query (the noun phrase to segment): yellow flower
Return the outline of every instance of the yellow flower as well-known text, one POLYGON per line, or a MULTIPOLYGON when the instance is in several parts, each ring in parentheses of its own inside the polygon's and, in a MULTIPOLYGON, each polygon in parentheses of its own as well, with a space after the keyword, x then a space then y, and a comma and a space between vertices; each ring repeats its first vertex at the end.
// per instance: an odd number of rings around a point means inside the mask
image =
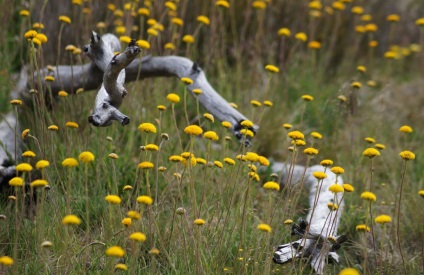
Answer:
POLYGON ((417 193, 422 197, 424 197, 424 190, 421 190, 417 193))
POLYGON ((265 66, 265 69, 270 72, 273 73, 277 73, 279 72, 279 68, 273 65, 268 64, 268 65, 265 66))
POLYGON ((376 145, 375 143, 375 146, 376 148, 381 150, 385 149, 385 145, 377 143, 376 145))
POLYGON ((71 23, 71 19, 67 16, 63 15, 61 16, 59 16, 59 21, 70 24, 71 23))
POLYGON ((408 161, 409 160, 414 160, 415 158, 415 154, 413 152, 409 151, 403 151, 399 154, 404 160, 408 161))
POLYGON ((289 37, 291 35, 291 31, 287 28, 280 28, 278 31, 278 35, 281 36, 289 37))
POLYGON ((191 78, 187 77, 182 77, 181 80, 184 84, 188 85, 193 84, 193 80, 191 78))
POLYGON ((174 156, 169 157, 169 160, 175 162, 180 162, 184 159, 182 157, 177 155, 172 155, 174 156))
POLYGON ((149 28, 147 31, 148 34, 152 36, 158 36, 158 31, 152 28, 149 28))
POLYGON ((39 180, 35 180, 31 182, 30 187, 34 187, 32 188, 39 187, 43 187, 48 185, 48 182, 47 181, 42 179, 37 179, 39 180))
POLYGON ((357 67, 357 70, 362 73, 365 73, 366 71, 366 67, 361 65, 357 67))
POLYGON ((263 188, 270 190, 276 190, 276 191, 280 190, 280 185, 278 183, 271 181, 267 182, 263 185, 263 188))
POLYGON ((128 266, 125 264, 119 263, 115 265, 115 269, 118 270, 124 270, 124 271, 128 270, 128 266))
POLYGON ((201 226, 205 224, 207 222, 205 220, 201 219, 196 219, 194 222, 195 225, 201 226))
POLYGON ((215 5, 221 7, 229 9, 228 8, 230 7, 230 3, 228 1, 224 0, 221 0, 217 1, 215 5))
POLYGON ((121 198, 119 196, 115 195, 107 195, 105 198, 105 200, 111 204, 120 204, 121 202, 121 198))
POLYGON ((316 132, 312 132, 311 135, 313 137, 316 139, 322 139, 322 135, 320 133, 316 132))
POLYGON ((17 167, 15 169, 20 172, 29 172, 33 170, 33 168, 30 164, 26 163, 21 163, 15 166, 17 167))
POLYGON ((213 123, 214 122, 214 118, 212 114, 207 113, 206 112, 203 116, 208 120, 213 123))
POLYGON ((254 172, 250 172, 248 173, 249 177, 258 182, 260 181, 260 178, 258 174, 254 172))
POLYGON ((206 160, 202 158, 196 158, 196 163, 202 164, 205 165, 206 164, 206 160))
POLYGON ((0 259, 0 265, 9 266, 14 264, 14 262, 12 258, 8 256, 1 256, 0 259))
POLYGON ((357 225, 356 228, 357 231, 370 232, 370 227, 369 227, 364 224, 359 224, 361 225, 357 225))
POLYGON ((330 211, 334 211, 338 209, 338 205, 333 203, 328 203, 327 206, 330 211))
POLYGON ((364 11, 363 7, 359 6, 354 6, 353 8, 352 6, 351 12, 357 15, 360 15, 364 13, 364 11))
POLYGON ((356 81, 355 81, 351 83, 351 87, 358 89, 359 89, 363 86, 362 85, 360 82, 356 81))
POLYGON ((131 210, 127 212, 127 216, 131 218, 132 219, 139 220, 141 217, 140 213, 136 211, 132 210, 131 210))
POLYGON ((259 159, 258 160, 261 165, 265 166, 269 166, 270 164, 269 160, 265 157, 263 156, 259 156, 259 159))
POLYGON ((153 199, 151 197, 143 195, 143 196, 136 197, 138 198, 136 199, 138 203, 141 203, 147 205, 151 205, 153 203, 153 199))
POLYGON ((230 106, 236 109, 238 108, 238 105, 234 103, 229 103, 230 106))
POLYGON ((159 255, 160 251, 156 248, 152 248, 148 253, 152 255, 159 255))
POLYGON ((333 166, 335 167, 331 168, 331 172, 332 172, 337 175, 342 174, 344 173, 344 169, 343 168, 338 166, 333 166))
POLYGON ((126 227, 128 227, 132 225, 132 221, 131 218, 124 218, 121 222, 121 224, 125 226, 126 227))
POLYGON ((308 44, 308 48, 313 49, 320 49, 321 47, 321 43, 317 41, 310 41, 308 44))
POLYGON ((424 26, 424 18, 420 18, 416 20, 415 24, 419 26, 424 26))
POLYGON ((367 80, 367 85, 370 87, 376 87, 377 85, 376 81, 370 80, 368 82, 367 80))
POLYGON ((386 19, 387 21, 392 22, 398 22, 400 19, 399 15, 395 14, 391 14, 387 16, 386 19))
POLYGON ((203 136, 203 137, 208 139, 211 140, 215 141, 219 140, 219 138, 216 132, 212 131, 208 131, 204 133, 203 136))
POLYGON ((313 176, 318 179, 323 179, 327 177, 327 175, 323 172, 319 171, 315 171, 314 173, 313 171, 313 176))
POLYGON ((220 124, 224 127, 227 128, 231 128, 232 127, 231 123, 227 121, 224 121, 220 124))
POLYGON ((380 152, 377 149, 373 148, 366 148, 368 149, 364 150, 363 155, 364 156, 371 158, 375 157, 376 156, 380 156, 380 152))
POLYGON ((257 228, 258 230, 269 233, 271 232, 271 227, 267 224, 259 224, 257 228))
POLYGON ((283 223, 287 225, 289 225, 293 224, 293 220, 289 219, 288 219, 283 222, 283 223))
POLYGON ((214 163, 213 161, 214 165, 218 167, 219 168, 223 168, 223 164, 219 161, 214 161, 214 163))
POLYGON ((129 44, 131 42, 131 38, 128 36, 120 36, 119 39, 120 41, 126 44, 129 44))
POLYGON ((252 128, 254 125, 252 121, 248 120, 243 120, 241 123, 242 126, 246 128, 252 128))
POLYGON ((328 190, 332 192, 333 193, 339 193, 344 192, 344 189, 342 185, 336 184, 332 184, 334 185, 329 186, 328 190))
POLYGON ((25 151, 22 155, 22 157, 34 157, 37 155, 32 151, 25 151))
POLYGON ((266 99, 263 103, 265 106, 272 107, 273 105, 273 103, 271 101, 267 100, 266 99))
POLYGON ((386 215, 380 215, 376 217, 374 221, 377 223, 382 224, 388 223, 392 222, 392 220, 390 216, 386 215))
POLYGON ((67 225, 78 225, 82 222, 81 221, 76 215, 69 215, 65 216, 62 220, 62 224, 67 225))
POLYGON ((27 31, 24 35, 24 37, 28 39, 32 39, 36 37, 37 36, 37 32, 33 30, 31 30, 27 31))
POLYGON ((253 137, 254 135, 253 131, 247 129, 244 129, 240 130, 240 132, 241 134, 246 136, 249 137, 253 137))
POLYGON ((320 164, 321 165, 325 167, 331 166, 333 163, 333 161, 328 159, 325 159, 321 161, 320 164))
POLYGON ((296 33, 295 36, 296 39, 302 41, 302 42, 306 42, 307 40, 307 35, 303 32, 298 32, 300 33, 296 33))
POLYGON ((197 21, 206 25, 210 25, 210 21, 209 18, 203 15, 201 15, 196 18, 197 21))
POLYGON ((260 107, 262 105, 259 101, 255 100, 251 100, 250 102, 252 106, 253 105, 255 107, 260 107))
POLYGON ((158 105, 157 108, 159 111, 163 111, 167 109, 166 106, 162 105, 158 105))
POLYGON ((167 99, 173 103, 178 103, 180 101, 180 97, 177 95, 173 93, 171 93, 167 95, 167 99))
POLYGON ((193 89, 192 91, 195 95, 199 95, 203 93, 201 89, 193 89))
POLYGON ((253 8, 262 10, 266 8, 266 3, 262 1, 254 1, 253 0, 252 5, 253 8))
POLYGON ((332 3, 332 7, 336 10, 340 10, 341 11, 345 9, 345 5, 341 2, 340 1, 336 1, 332 3))
POLYGON ((177 7, 176 7, 175 3, 168 1, 165 2, 165 7, 166 7, 171 10, 174 11, 176 11, 177 7))
POLYGON ((352 192, 354 191, 354 187, 351 185, 347 183, 346 183, 344 184, 343 185, 344 191, 347 192, 352 192))
POLYGON ((83 162, 84 163, 88 163, 92 161, 94 161, 95 157, 92 153, 88 151, 86 151, 82 152, 79 156, 79 160, 83 162))
POLYGON ((303 140, 297 139, 299 140, 294 140, 290 143, 292 144, 296 144, 296 146, 300 146, 299 147, 307 145, 305 144, 307 143, 303 140))
POLYGON ((22 187, 23 185, 23 179, 19 177, 15 177, 10 180, 9 181, 9 185, 11 186, 18 187, 22 187))
POLYGON ((316 155, 318 154, 318 150, 314 148, 310 147, 305 149, 304 150, 303 152, 308 155, 316 155))
POLYGON ((10 104, 15 105, 22 105, 22 101, 18 99, 14 99, 16 100, 12 100, 11 99, 10 104))
POLYGON ((304 140, 302 139, 304 139, 304 134, 299 131, 292 131, 288 133, 288 137, 295 140, 300 139, 304 140))
POLYGON ((78 166, 78 161, 74 158, 66 158, 66 159, 62 161, 62 166, 67 167, 73 167, 78 166))
POLYGON ((235 161, 233 159, 229 158, 224 158, 224 162, 230 165, 235 165, 235 161))
POLYGON ((19 11, 19 15, 25 17, 29 17, 30 13, 28 10, 24 9, 19 11))
POLYGON ((364 139, 366 140, 364 141, 367 141, 369 143, 375 143, 376 142, 374 138, 368 137, 364 139))
POLYGON ((407 125, 404 125, 400 127, 399 130, 401 132, 405 133, 409 133, 413 132, 413 131, 412 127, 411 127, 407 125))
POLYGON ((138 126, 138 128, 141 132, 142 131, 149 133, 156 133, 157 131, 155 126, 151 123, 143 123, 138 126))
POLYGON ((182 39, 182 41, 188 44, 193 44, 195 42, 195 38, 191 35, 184 35, 182 39))
POLYGON ((353 268, 344 268, 344 269, 340 271, 338 275, 360 275, 359 271, 357 269, 353 268))
POLYGON ((184 132, 189 135, 193 135, 197 136, 202 134, 203 132, 202 128, 198 127, 200 126, 194 125, 190 125, 188 126, 184 129, 184 132))
POLYGON ((255 162, 259 161, 259 155, 253 152, 247 152, 245 156, 245 158, 246 160, 251 162, 255 162))
POLYGON ((148 17, 149 15, 150 17, 150 13, 149 9, 145 8, 139 8, 137 12, 139 15, 143 15, 148 17))
POLYGON ((65 125, 70 128, 78 128, 79 126, 77 123, 73 122, 66 122, 66 124, 65 125))
POLYGON ((119 257, 123 257, 125 254, 125 252, 121 247, 117 246, 112 246, 107 249, 105 253, 106 253, 107 256, 119 257))
POLYGON ((123 188, 124 191, 131 190, 134 188, 130 185, 125 185, 123 188))
POLYGON ((45 81, 50 82, 55 81, 55 78, 53 76, 49 75, 47 76, 45 76, 44 79, 45 81))
POLYGON ((145 161, 143 162, 142 162, 138 164, 138 168, 145 169, 150 169, 154 167, 154 164, 151 162, 145 161))
POLYGON ((136 232, 132 233, 129 237, 129 239, 140 242, 144 242, 146 239, 146 235, 140 232, 136 232))
POLYGON ((378 29, 377 25, 372 23, 368 24, 367 23, 364 27, 365 31, 370 32, 376 32, 378 29))
POLYGON ((360 197, 362 197, 360 198, 366 200, 371 201, 376 201, 377 199, 377 198, 374 193, 368 191, 364 191, 366 192, 361 193, 360 197))
POLYGON ((286 123, 285 122, 282 126, 286 129, 291 129, 292 128, 292 124, 286 123))
POLYGON ((311 9, 321 10, 322 9, 322 5, 320 1, 316 0, 312 0, 314 1, 309 2, 308 7, 311 9))
POLYGON ((115 30, 116 30, 116 33, 120 35, 125 34, 126 30, 126 27, 124 26, 117 26, 115 30))
POLYGON ((108 156, 113 159, 117 159, 120 157, 115 153, 110 153, 108 156))
POLYGON ((61 97, 67 97, 68 95, 69 94, 65 91, 62 90, 58 92, 58 95, 61 97))
POLYGON ((171 22, 176 25, 181 26, 183 26, 184 23, 182 19, 180 18, 174 17, 176 18, 172 18, 171 22))

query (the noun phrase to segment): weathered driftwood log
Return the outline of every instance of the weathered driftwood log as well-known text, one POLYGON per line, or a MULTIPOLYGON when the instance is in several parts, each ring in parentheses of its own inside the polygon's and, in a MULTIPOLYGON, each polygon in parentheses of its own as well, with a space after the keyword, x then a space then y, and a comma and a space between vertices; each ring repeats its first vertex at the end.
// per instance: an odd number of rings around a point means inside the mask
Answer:
MULTIPOLYGON (((326 171, 327 177, 318 183, 318 180, 313 176, 313 172, 319 171, 323 171, 323 167, 318 165, 307 168, 296 164, 290 172, 289 165, 282 163, 277 163, 273 165, 273 171, 277 172, 283 172, 282 184, 298 184, 303 180, 304 186, 310 188, 309 197, 310 208, 306 220, 300 219, 297 225, 295 222, 292 227, 292 235, 300 236, 299 240, 278 246, 275 252, 273 260, 277 263, 282 264, 289 262, 296 258, 300 258, 310 260, 311 265, 317 274, 322 274, 326 261, 330 263, 339 262, 339 257, 336 251, 341 245, 347 239, 345 235, 337 236, 337 232, 341 214, 343 210, 344 204, 341 193, 334 194, 329 190, 329 186, 336 183, 336 175, 330 171, 326 171), (338 206, 337 210, 331 210, 327 203, 332 203, 338 206)), ((337 183, 342 185, 343 181, 342 177, 338 175, 337 183)))

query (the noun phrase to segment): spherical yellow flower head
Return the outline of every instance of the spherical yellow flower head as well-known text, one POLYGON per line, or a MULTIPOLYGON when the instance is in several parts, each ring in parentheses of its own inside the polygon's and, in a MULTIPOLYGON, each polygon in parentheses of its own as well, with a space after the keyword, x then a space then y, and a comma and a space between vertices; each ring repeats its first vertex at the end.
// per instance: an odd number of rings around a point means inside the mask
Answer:
POLYGON ((260 181, 260 178, 258 174, 254 172, 249 172, 248 175, 250 178, 258 182, 260 181))
POLYGON ((247 152, 245 156, 245 158, 247 161, 254 162, 258 162, 259 160, 259 155, 253 152, 247 152))
POLYGON ((279 72, 279 68, 273 65, 269 64, 265 66, 265 70, 266 70, 271 73, 277 73, 279 72))
POLYGON ((128 266, 125 264, 119 263, 115 265, 115 270, 121 270, 125 271, 128 270, 128 266))
POLYGON ((130 185, 125 185, 123 188, 124 191, 129 191, 133 189, 134 188, 130 185))
POLYGON ((424 190, 420 190, 418 193, 420 196, 424 198, 424 190))
POLYGON ((375 143, 375 148, 382 150, 386 148, 385 145, 377 143, 376 145, 375 143))
POLYGON ((253 137, 254 135, 253 131, 252 131, 248 129, 244 129, 240 130, 240 133, 245 136, 249 137, 253 137))
POLYGON ((260 107, 262 105, 261 102, 260 102, 256 100, 251 100, 250 103, 253 107, 260 107))
POLYGON ((71 19, 67 16, 63 15, 58 17, 59 21, 62 21, 60 22, 71 24, 71 19))
POLYGON ((370 232, 370 227, 368 227, 368 226, 364 224, 361 224, 356 226, 356 231, 369 232, 370 232))
POLYGON ((140 232, 136 232, 132 233, 129 237, 129 239, 139 242, 144 242, 146 239, 146 235, 140 232))
POLYGON ((171 23, 175 24, 173 25, 183 26, 184 23, 182 19, 180 18, 174 17, 176 18, 172 18, 171 23))
POLYGON ((316 132, 313 132, 310 134, 313 138, 318 139, 322 139, 322 135, 320 133, 316 132))
POLYGON ((78 166, 78 161, 74 158, 66 158, 66 159, 62 161, 62 166, 67 167, 74 167, 78 166))
POLYGON ((203 115, 204 117, 205 118, 211 122, 214 123, 214 118, 212 114, 206 113, 203 115))
POLYGON ((386 19, 388 21, 393 23, 395 22, 399 22, 400 20, 400 19, 399 15, 395 14, 391 14, 387 16, 386 19))
POLYGON ((120 204, 121 202, 121 198, 119 196, 115 195, 107 195, 105 198, 106 201, 111 204, 120 204))
POLYGON ((65 126, 69 128, 74 128, 75 129, 79 127, 79 125, 77 123, 73 122, 66 122, 65 126))
POLYGON ((223 168, 223 166, 222 162, 218 161, 214 161, 213 163, 216 167, 221 168, 223 168))
POLYGON ((263 185, 264 190, 265 189, 270 190, 276 190, 276 191, 280 190, 280 185, 278 183, 271 181, 267 182, 263 185))
POLYGON ((342 103, 347 101, 347 99, 344 95, 340 95, 336 98, 338 98, 341 103, 342 101, 342 103))
POLYGON ((321 180, 327 177, 326 173, 320 171, 317 171, 313 172, 313 175, 316 179, 321 180))
POLYGON ((158 36, 158 31, 153 28, 148 28, 147 33, 149 34, 147 35, 154 36, 158 36))
POLYGON ((400 132, 405 133, 412 133, 413 131, 412 127, 411 127, 407 125, 404 125, 400 127, 399 130, 400 132))
POLYGON ((270 226, 267 224, 259 224, 257 228, 258 230, 269 233, 272 231, 270 226))
POLYGON ((196 136, 198 136, 202 134, 203 132, 202 128, 196 125, 190 125, 188 126, 184 129, 184 132, 189 135, 196 136))
POLYGON ((152 162, 144 161, 138 164, 138 168, 143 169, 150 169, 154 167, 154 164, 152 162))
POLYGON ((125 254, 125 252, 121 247, 117 246, 112 246, 107 249, 105 253, 106 253, 107 256, 116 257, 123 257, 125 254))
POLYGON ((283 222, 283 223, 287 225, 289 225, 293 224, 293 220, 289 219, 288 219, 283 222))
POLYGON ((33 170, 33 168, 30 164, 26 163, 21 163, 17 165, 16 165, 15 169, 17 170, 15 171, 24 172, 29 172, 33 170))
POLYGON ((148 253, 151 255, 159 255, 160 253, 159 249, 155 248, 151 248, 153 249, 150 249, 148 253))
POLYGON ((306 42, 307 40, 307 36, 304 32, 300 32, 295 34, 295 39, 300 40, 298 41, 306 42))
POLYGON ((51 82, 55 81, 55 78, 53 76, 49 75, 47 76, 45 76, 44 79, 46 82, 51 82))
POLYGON ((292 128, 292 124, 286 123, 285 122, 282 126, 286 129, 287 129, 287 130, 292 128))
POLYGON ((420 18, 416 20, 415 23, 417 26, 424 26, 424 18, 420 18))
POLYGON ((228 1, 224 0, 220 0, 216 2, 215 5, 223 8, 227 8, 228 9, 230 7, 230 3, 228 1))
POLYGON ((116 10, 116 6, 115 5, 110 3, 111 4, 107 4, 107 9, 111 11, 115 11, 116 10))
POLYGON ((171 93, 167 95, 167 99, 173 103, 177 103, 180 102, 180 98, 177 94, 171 93))
POLYGON ((128 227, 132 225, 132 221, 131 218, 124 218, 121 222, 122 225, 126 227, 128 227))
POLYGON ((145 8, 139 8, 137 12, 138 14, 144 16, 148 16, 146 17, 150 16, 150 12, 149 9, 145 8))
POLYGON ((30 12, 28 10, 24 9, 19 11, 19 15, 23 17, 29 17, 30 16, 30 12))
POLYGON ((320 1, 316 0, 312 0, 314 1, 309 2, 308 7, 311 9, 320 10, 322 9, 322 5, 320 1))
POLYGON ((65 91, 59 91, 58 94, 60 97, 67 97, 68 95, 69 94, 65 91))
POLYGON ((310 41, 308 44, 308 48, 312 49, 317 50, 321 48, 321 43, 317 41, 310 41))
POLYGON ((232 126, 232 124, 231 123, 227 121, 224 121, 220 124, 224 127, 227 128, 231 128, 232 126))
POLYGON ((312 147, 311 147, 304 149, 304 151, 303 152, 308 155, 316 155, 318 154, 318 150, 312 147))
POLYGON ((136 43, 140 48, 145 49, 150 49, 150 43, 148 41, 140 39, 141 40, 137 40, 136 43))
POLYGON ((366 137, 364 140, 369 143, 374 143, 377 141, 375 139, 370 137, 366 137))
POLYGON ((157 108, 159 111, 163 111, 167 109, 166 106, 162 105, 158 105, 157 108))
POLYGON ((210 25, 210 21, 208 17, 203 15, 199 15, 201 16, 197 16, 196 20, 201 23, 205 25, 210 25))
POLYGON ((268 107, 272 107, 273 105, 273 103, 271 101, 267 100, 266 99, 263 103, 264 105, 268 107))
POLYGON ((333 203, 328 203, 327 206, 330 211, 336 211, 338 209, 338 205, 333 203))
POLYGON ((359 89, 363 86, 362 85, 360 82, 356 81, 355 81, 351 83, 351 87, 356 88, 354 89, 359 89))
POLYGON ((299 131, 292 131, 288 133, 288 137, 294 140, 298 140, 299 139, 303 140, 304 138, 304 134, 299 131))
POLYGON ((367 85, 370 87, 376 87, 377 86, 377 82, 372 80, 368 80, 370 81, 367 81, 367 85))
POLYGON ((367 191, 364 192, 360 194, 362 195, 360 195, 361 199, 367 200, 370 201, 374 201, 374 203, 377 199, 376 195, 374 193, 367 191))
POLYGON ((413 152, 409 151, 402 151, 399 155, 406 161, 410 160, 414 160, 415 158, 415 154, 413 152))
POLYGON ((22 155, 22 157, 27 157, 32 158, 36 156, 36 154, 32 151, 25 151, 22 155))
POLYGON ((184 35, 182 39, 182 41, 188 44, 193 44, 195 42, 195 38, 191 35, 184 35))
POLYGON ((164 48, 173 51, 171 50, 175 50, 175 48, 176 48, 174 44, 169 42, 170 43, 166 43, 164 46, 164 48))
POLYGON ((354 187, 351 185, 347 183, 346 183, 344 184, 343 185, 344 191, 347 192, 352 192, 354 191, 354 187))
POLYGON ((39 180, 35 180, 31 182, 30 187, 34 188, 39 187, 44 187, 48 185, 48 182, 47 181, 42 179, 37 179, 39 180))
POLYGON ((143 123, 139 125, 138 128, 141 131, 143 131, 147 133, 156 133, 157 131, 155 126, 151 123, 143 123))
POLYGON ((393 51, 387 51, 386 53, 385 51, 384 57, 387 59, 395 59, 397 57, 397 53, 393 51))
POLYGON ((65 216, 62 220, 62 224, 67 225, 78 225, 82 222, 81 221, 76 215, 69 215, 65 216))
POLYGON ((353 268, 346 268, 342 269, 339 273, 339 275, 360 275, 360 273, 357 269, 353 268))
POLYGON ((325 167, 328 167, 332 165, 333 163, 333 161, 329 159, 325 159, 321 161, 320 164, 321 165, 325 167))
POLYGON ((278 31, 278 35, 281 36, 290 37, 291 35, 291 31, 287 28, 280 28, 278 31))
POLYGON ((37 35, 38 33, 34 30, 31 30, 27 31, 24 35, 24 37, 28 39, 29 40, 34 39, 37 35))
POLYGON ((9 185, 11 186, 18 187, 22 187, 23 185, 23 179, 19 177, 15 177, 10 180, 9 181, 9 185))
POLYGON ((353 8, 352 6, 351 12, 357 15, 360 15, 364 13, 364 11, 363 7, 359 6, 354 6, 353 8))
POLYGON ((259 160, 258 158, 259 163, 263 166, 269 166, 270 164, 269 160, 265 157, 263 156, 259 156, 259 160))
POLYGON ((153 203, 153 199, 151 197, 143 195, 143 196, 136 197, 138 198, 136 199, 138 203, 144 204, 147 205, 151 205, 153 203))
POLYGON ((266 4, 264 1, 256 0, 258 1, 253 1, 252 3, 252 7, 255 9, 261 10, 265 9, 267 5, 266 4))
POLYGON ((118 35, 122 35, 125 34, 126 30, 126 27, 124 26, 117 26, 115 30, 118 35))
POLYGON ((177 7, 176 7, 175 3, 168 1, 165 2, 165 8, 166 6, 169 10, 176 11, 177 7))
POLYGON ((343 11, 345 9, 345 5, 341 2, 340 1, 336 1, 332 3, 332 8, 334 8, 336 10, 343 11))
POLYGON ((196 225, 201 226, 205 224, 207 222, 205 220, 201 219, 196 219, 193 223, 196 225))
POLYGON ((0 265, 9 266, 13 265, 14 263, 13 259, 11 257, 7 256, 1 256, 0 259, 0 265))
POLYGON ((357 70, 362 73, 365 73, 366 71, 366 67, 361 65, 357 67, 357 70))
POLYGON ((368 32, 376 32, 378 29, 377 25, 372 23, 368 23, 370 24, 366 24, 364 27, 365 31, 368 32))
POLYGON ((392 220, 390 216, 386 215, 380 215, 376 217, 374 221, 377 223, 381 224, 390 223, 392 222, 392 220))
POLYGON ((219 138, 216 132, 212 131, 208 131, 204 133, 203 136, 204 138, 215 141, 219 140, 219 138))
POLYGON ((92 153, 88 151, 86 151, 82 152, 79 156, 79 160, 84 163, 88 163, 94 161, 95 157, 92 153))
POLYGON ((137 220, 141 219, 141 214, 139 212, 132 210, 131 210, 127 212, 127 216, 132 219, 137 220))
POLYGON ((230 165, 235 165, 235 161, 233 159, 229 158, 224 158, 224 162, 230 165))
POLYGON ((368 158, 373 158, 377 156, 378 156, 382 155, 380 153, 377 149, 373 148, 368 148, 363 151, 363 156, 370 157, 368 158))
POLYGON ((182 162, 183 160, 183 158, 182 157, 177 155, 172 155, 174 156, 170 156, 169 159, 170 161, 177 162, 182 162))
POLYGON ((250 170, 251 171, 256 172, 257 171, 257 167, 253 164, 248 164, 248 166, 250 170))
POLYGON ((306 145, 306 142, 304 140, 298 139, 296 140, 292 140, 291 143, 292 145, 296 145, 297 147, 301 147, 306 145))
POLYGON ((195 161, 196 159, 196 163, 204 165, 208 162, 204 159, 202 158, 196 158, 195 161))
POLYGON ((22 105, 22 101, 18 99, 14 99, 16 100, 11 100, 10 103, 12 105, 19 106, 17 105, 22 105))
POLYGON ((336 184, 332 184, 334 185, 330 185, 328 189, 330 191, 333 193, 340 193, 344 192, 344 189, 342 185, 336 184))
POLYGON ((193 84, 193 80, 190 78, 186 77, 182 77, 181 79, 181 83, 182 81, 185 85, 189 85, 193 84))
POLYGON ((344 169, 343 168, 338 166, 335 166, 331 168, 331 172, 332 172, 337 175, 343 174, 344 173, 344 169))

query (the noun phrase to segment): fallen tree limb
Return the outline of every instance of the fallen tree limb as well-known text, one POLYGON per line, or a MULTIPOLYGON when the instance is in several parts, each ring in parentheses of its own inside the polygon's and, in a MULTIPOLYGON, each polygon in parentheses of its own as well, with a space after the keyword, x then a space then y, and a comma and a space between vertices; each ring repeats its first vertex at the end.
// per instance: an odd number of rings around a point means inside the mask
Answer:
MULTIPOLYGON (((308 259, 317 274, 322 274, 327 259, 330 263, 339 261, 339 257, 336 251, 341 245, 347 239, 345 235, 337 236, 337 232, 341 214, 344 208, 344 204, 341 193, 333 194, 329 189, 330 186, 336 183, 343 185, 343 179, 339 176, 336 182, 336 175, 330 171, 326 171, 327 177, 318 184, 318 180, 313 175, 314 172, 324 170, 322 166, 316 165, 306 169, 304 180, 305 187, 309 188, 309 202, 310 208, 306 219, 300 219, 297 225, 295 222, 292 227, 292 235, 300 236, 299 240, 278 246, 275 252, 273 260, 280 265, 291 261, 296 258, 308 259), (337 210, 333 210, 327 205, 330 203, 337 204, 337 210)), ((290 170, 288 165, 283 163, 277 163, 273 165, 273 172, 283 172, 282 184, 297 184, 301 182, 306 167, 296 165, 291 173, 292 174, 290 183, 287 183, 287 176, 290 170)))

